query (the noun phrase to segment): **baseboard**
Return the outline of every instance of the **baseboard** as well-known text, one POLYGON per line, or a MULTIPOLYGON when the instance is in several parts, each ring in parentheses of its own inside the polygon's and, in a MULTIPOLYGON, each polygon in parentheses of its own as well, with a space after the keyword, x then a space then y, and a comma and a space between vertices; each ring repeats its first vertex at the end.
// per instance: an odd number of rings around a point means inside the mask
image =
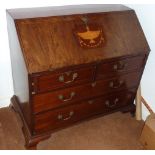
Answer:
POLYGON ((0 98, 0 108, 9 106, 10 104, 10 97, 5 97, 7 98, 0 98))

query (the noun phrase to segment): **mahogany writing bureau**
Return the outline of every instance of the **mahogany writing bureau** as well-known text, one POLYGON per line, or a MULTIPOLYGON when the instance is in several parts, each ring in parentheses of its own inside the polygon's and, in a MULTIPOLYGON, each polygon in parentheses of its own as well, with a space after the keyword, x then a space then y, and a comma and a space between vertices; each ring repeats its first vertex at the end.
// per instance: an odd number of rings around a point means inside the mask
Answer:
POLYGON ((58 130, 69 126, 81 121, 119 111, 126 112, 135 112, 134 100, 138 86, 140 82, 147 58, 150 50, 134 10, 121 5, 79 5, 75 6, 52 7, 42 8, 16 9, 7 10, 7 16, 9 39, 11 54, 12 69, 14 88, 14 95, 11 100, 12 106, 19 113, 23 123, 23 130, 26 141, 26 147, 31 148, 36 146, 38 142, 49 137, 51 133, 58 130))

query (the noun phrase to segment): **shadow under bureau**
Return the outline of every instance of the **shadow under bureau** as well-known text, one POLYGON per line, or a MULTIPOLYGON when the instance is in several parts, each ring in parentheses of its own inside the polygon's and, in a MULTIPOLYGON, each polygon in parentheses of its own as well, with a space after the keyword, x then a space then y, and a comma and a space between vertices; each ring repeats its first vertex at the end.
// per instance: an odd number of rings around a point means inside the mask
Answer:
POLYGON ((134 100, 138 86, 140 82, 147 58, 150 50, 134 10, 121 5, 79 5, 75 6, 70 6, 23 9, 13 9, 7 10, 7 17, 12 69, 14 88, 14 95, 11 100, 11 107, 20 114, 23 124, 23 130, 27 148, 35 148, 38 142, 49 137, 51 133, 58 130, 74 124, 81 121, 118 111, 135 113, 135 109, 134 100))

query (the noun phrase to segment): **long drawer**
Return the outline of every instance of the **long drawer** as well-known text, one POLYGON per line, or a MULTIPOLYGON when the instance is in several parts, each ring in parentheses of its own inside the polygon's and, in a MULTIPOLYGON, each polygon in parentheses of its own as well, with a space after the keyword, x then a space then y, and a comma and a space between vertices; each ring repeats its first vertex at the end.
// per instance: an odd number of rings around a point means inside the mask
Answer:
POLYGON ((80 103, 79 103, 54 110, 42 113, 43 114, 34 115, 34 129, 35 133, 40 133, 55 129, 62 128, 66 126, 70 125, 75 122, 79 121, 90 116, 92 116, 97 114, 106 113, 115 110, 120 107, 130 104, 132 104, 135 96, 136 90, 137 89, 131 89, 131 90, 120 92, 122 93, 115 93, 114 95, 96 98, 83 101, 80 103))
POLYGON ((129 73, 119 77, 118 75, 118 77, 107 80, 100 80, 93 83, 89 83, 84 85, 80 85, 75 87, 72 87, 51 92, 41 94, 33 95, 32 99, 33 103, 33 109, 34 113, 36 113, 51 109, 62 106, 67 104, 85 99, 102 95, 110 93, 124 89, 129 89, 135 87, 137 87, 139 79, 141 74, 139 72, 135 72, 133 73, 129 73))

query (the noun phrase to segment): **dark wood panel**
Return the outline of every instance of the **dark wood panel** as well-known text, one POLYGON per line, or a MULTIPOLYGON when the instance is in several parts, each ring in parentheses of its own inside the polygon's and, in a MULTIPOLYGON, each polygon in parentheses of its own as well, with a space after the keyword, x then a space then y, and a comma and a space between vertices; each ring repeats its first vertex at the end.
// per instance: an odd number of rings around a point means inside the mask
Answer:
POLYGON ((67 126, 75 122, 88 117, 96 114, 105 113, 109 111, 111 111, 122 106, 124 106, 132 103, 135 95, 135 89, 131 90, 130 90, 119 93, 115 93, 114 95, 110 96, 103 97, 92 99, 73 105, 68 106, 64 108, 58 109, 53 111, 49 111, 46 113, 41 114, 37 115, 34 116, 35 122, 35 132, 38 133, 46 132, 46 131, 58 128, 63 128, 61 127, 67 126))
POLYGON ((68 86, 72 86, 76 84, 80 84, 88 82, 91 82, 94 78, 94 74, 96 70, 95 66, 92 66, 88 67, 84 67, 77 69, 68 69, 68 71, 56 73, 54 73, 43 75, 37 76, 33 78, 33 85, 35 93, 40 92, 49 91, 51 90, 60 88, 68 86))
POLYGON ((45 17, 54 16, 62 16, 72 14, 81 14, 86 13, 103 12, 111 12, 122 11, 131 10, 131 9, 123 5, 117 4, 84 4, 82 5, 72 5, 51 7, 47 7, 31 8, 25 8, 19 9, 21 8, 15 9, 10 9, 6 10, 11 14, 14 19, 35 18, 45 17))
POLYGON ((149 48, 135 14, 133 11, 125 11, 127 12, 107 13, 95 14, 81 16, 68 16, 64 18, 62 17, 51 17, 45 20, 43 19, 32 20, 34 19, 17 20, 16 23, 17 30, 20 40, 21 45, 26 61, 28 68, 29 73, 34 73, 43 71, 47 71, 50 69, 55 69, 68 66, 89 63, 96 61, 104 60, 110 58, 115 58, 120 56, 136 54, 145 52, 146 54, 149 50, 149 48), (92 48, 85 49, 80 46, 74 34, 76 27, 80 27, 85 26, 84 22, 81 20, 86 16, 88 21, 88 25, 96 25, 96 31, 99 29, 97 25, 103 29, 103 33, 104 43, 103 47, 99 48, 92 48))
POLYGON ((33 96, 33 104, 34 112, 36 113, 65 105, 69 104, 73 102, 88 98, 98 96, 116 91, 118 91, 122 89, 129 89, 133 87, 136 87, 138 83, 140 77, 140 73, 136 73, 138 72, 134 73, 131 73, 118 77, 106 80, 103 80, 97 81, 93 83, 89 83, 87 84, 74 87, 72 87, 60 90, 42 94, 38 94, 33 96))

